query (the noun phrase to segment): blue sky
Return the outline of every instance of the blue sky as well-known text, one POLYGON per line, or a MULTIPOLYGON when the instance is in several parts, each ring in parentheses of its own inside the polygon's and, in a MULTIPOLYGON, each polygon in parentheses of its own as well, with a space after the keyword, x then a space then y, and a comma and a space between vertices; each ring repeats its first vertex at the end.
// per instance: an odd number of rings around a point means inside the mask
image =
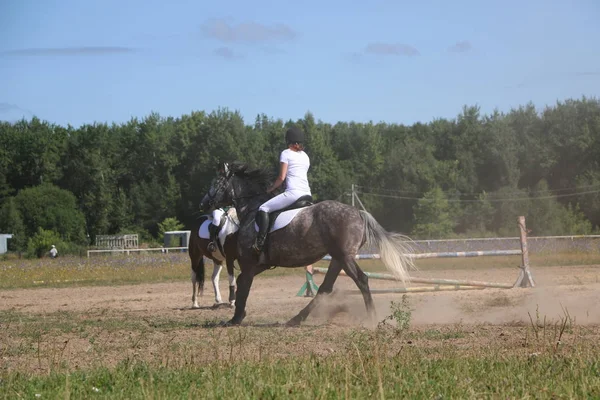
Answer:
POLYGON ((249 124, 259 112, 275 118, 301 118, 307 110, 323 121, 381 121, 401 123, 428 122, 436 118, 454 118, 464 105, 479 105, 484 113, 506 110, 532 101, 539 109, 570 97, 600 95, 600 2, 596 0, 412 1, 268 1, 96 0, 5 0, 0 5, 0 118, 5 121, 34 115, 54 123, 77 125, 96 122, 123 122, 155 111, 164 116, 178 116, 196 110, 212 111, 221 106, 240 111, 249 124))

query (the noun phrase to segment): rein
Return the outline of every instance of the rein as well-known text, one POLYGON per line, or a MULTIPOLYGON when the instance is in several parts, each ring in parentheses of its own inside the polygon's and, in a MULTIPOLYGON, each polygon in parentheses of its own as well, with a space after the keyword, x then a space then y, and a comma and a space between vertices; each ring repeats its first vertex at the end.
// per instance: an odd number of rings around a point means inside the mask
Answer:
MULTIPOLYGON (((259 196, 262 194, 260 193, 255 193, 242 196, 235 196, 235 190, 232 186, 232 191, 234 195, 233 197, 232 195, 232 202, 235 208, 238 209, 238 201, 240 200, 247 199, 259 196)), ((248 206, 247 204, 246 206, 239 210, 243 213, 248 206)))
POLYGON ((266 192, 256 192, 248 194, 242 195, 237 195, 237 188, 232 184, 234 183, 230 180, 234 177, 234 173, 228 173, 219 180, 217 186, 211 191, 207 194, 209 199, 209 203, 213 205, 217 202, 216 201, 218 196, 220 201, 222 198, 222 193, 220 196, 219 193, 224 192, 229 192, 232 205, 242 213, 246 211, 249 204, 246 205, 242 208, 239 207, 240 200, 249 199, 256 197, 263 195, 261 194, 270 195, 266 192))

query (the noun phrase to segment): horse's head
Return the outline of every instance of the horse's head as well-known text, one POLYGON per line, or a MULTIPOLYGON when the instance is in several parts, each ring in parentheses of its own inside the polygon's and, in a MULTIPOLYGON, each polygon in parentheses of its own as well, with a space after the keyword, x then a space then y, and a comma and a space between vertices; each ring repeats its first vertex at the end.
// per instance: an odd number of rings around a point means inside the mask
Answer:
POLYGON ((241 163, 222 163, 219 166, 216 178, 214 179, 208 192, 202 200, 201 207, 221 207, 233 204, 239 199, 255 197, 266 193, 266 189, 272 180, 272 176, 264 170, 248 170, 248 165, 241 163))
POLYGON ((213 180, 209 189, 201 201, 200 206, 203 210, 217 208, 227 205, 230 205, 232 197, 230 188, 231 184, 232 171, 228 163, 221 163, 217 169, 217 175, 213 180))

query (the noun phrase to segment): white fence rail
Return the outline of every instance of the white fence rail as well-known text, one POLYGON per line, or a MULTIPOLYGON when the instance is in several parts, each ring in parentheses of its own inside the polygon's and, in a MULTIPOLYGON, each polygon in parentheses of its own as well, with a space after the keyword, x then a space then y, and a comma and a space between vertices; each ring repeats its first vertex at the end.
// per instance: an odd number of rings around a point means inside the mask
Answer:
POLYGON ((128 256, 130 253, 153 252, 163 252, 161 253, 178 252, 187 251, 188 247, 170 247, 168 248, 149 248, 127 249, 112 249, 90 250, 87 251, 87 257, 90 258, 90 254, 95 253, 124 253, 128 256))
MULTIPOLYGON (((496 238, 477 238, 455 239, 421 240, 412 241, 410 244, 415 253, 434 253, 464 251, 480 251, 507 250, 518 249, 520 245, 520 237, 498 237, 496 238)), ((572 235, 568 236, 527 236, 528 244, 530 252, 537 253, 584 252, 600 252, 600 235, 572 235)), ((371 249, 363 248, 360 253, 372 253, 371 249)))
POLYGON ((100 235, 96 236, 96 246, 105 249, 133 249, 138 248, 139 244, 138 239, 138 234, 126 234, 122 235, 100 235))
MULTIPOLYGON (((497 238, 475 238, 453 239, 417 240, 410 242, 416 253, 435 253, 465 251, 510 250, 519 248, 520 237, 499 237, 497 238)), ((600 235, 572 235, 570 236, 549 236, 527 237, 530 253, 571 251, 588 252, 600 252, 600 235)), ((183 250, 187 251, 187 247, 167 247, 163 248, 87 250, 88 259, 91 253, 124 253, 129 254, 133 252, 174 252, 183 250)), ((372 254, 375 250, 364 247, 360 250, 360 254, 372 254)))

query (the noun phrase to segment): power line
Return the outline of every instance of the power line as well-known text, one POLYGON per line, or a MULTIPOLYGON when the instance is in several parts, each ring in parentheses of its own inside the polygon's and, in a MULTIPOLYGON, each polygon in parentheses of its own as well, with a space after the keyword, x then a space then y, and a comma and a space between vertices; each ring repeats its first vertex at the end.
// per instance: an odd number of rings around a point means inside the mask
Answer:
MULTIPOLYGON (((378 189, 370 188, 359 185, 355 185, 355 188, 359 188, 365 190, 369 192, 383 192, 395 194, 395 193, 408 194, 412 194, 422 196, 426 193, 424 192, 416 191, 412 191, 392 189, 378 189)), ((544 190, 539 190, 533 191, 536 193, 557 193, 569 191, 573 191, 585 189, 598 188, 600 191, 600 184, 596 184, 594 185, 589 185, 571 188, 550 189, 544 190)), ((465 196, 477 196, 482 194, 482 192, 473 193, 465 192, 461 192, 458 194, 465 196)), ((524 193, 521 191, 516 191, 512 192, 505 192, 504 194, 508 195, 515 194, 523 195, 524 193)), ((528 197, 522 197, 525 198, 530 198, 528 197)))
MULTIPOLYGON (((600 193, 600 190, 592 190, 594 191, 589 191, 571 194, 553 195, 545 196, 523 197, 510 198, 496 199, 492 198, 484 200, 456 199, 447 199, 448 202, 471 203, 476 203, 485 201, 494 202, 506 202, 527 201, 549 199, 563 198, 572 197, 589 194, 600 193)), ((387 198, 422 201, 435 201, 435 199, 429 199, 422 197, 414 197, 400 196, 381 194, 365 192, 361 191, 360 194, 363 195, 387 198)))

